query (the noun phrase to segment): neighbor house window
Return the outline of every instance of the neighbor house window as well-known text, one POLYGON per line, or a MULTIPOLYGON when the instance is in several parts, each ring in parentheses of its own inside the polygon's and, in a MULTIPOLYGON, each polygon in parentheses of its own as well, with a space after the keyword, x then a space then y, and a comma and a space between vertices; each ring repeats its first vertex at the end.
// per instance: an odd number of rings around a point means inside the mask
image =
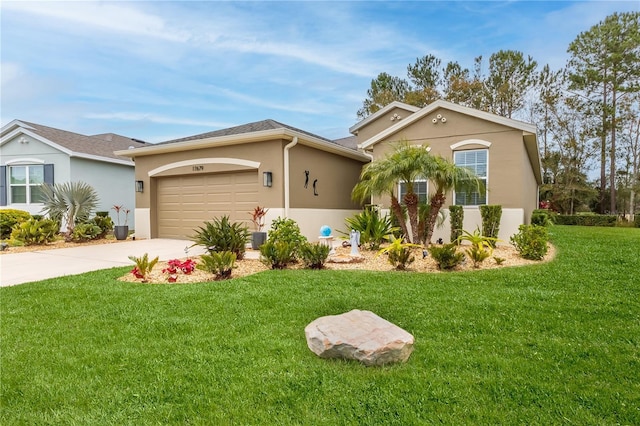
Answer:
POLYGON ((18 204, 30 204, 42 202, 42 193, 41 184, 44 183, 44 165, 20 165, 20 166, 10 166, 10 189, 11 203, 18 204))
MULTIPOLYGON (((485 188, 488 188, 488 149, 479 149, 481 150, 458 151, 454 152, 454 161, 457 166, 468 168, 476 173, 477 177, 484 183, 485 188)), ((468 192, 461 190, 455 190, 455 205, 482 205, 487 204, 487 197, 486 190, 480 193, 476 191, 472 192, 468 192)))
MULTIPOLYGON (((414 193, 419 197, 419 203, 423 203, 427 202, 428 198, 428 182, 425 180, 418 180, 414 181, 413 188, 414 193)), ((407 186, 405 182, 399 182, 398 192, 399 196, 398 198, 401 203, 405 194, 407 193, 407 186)))

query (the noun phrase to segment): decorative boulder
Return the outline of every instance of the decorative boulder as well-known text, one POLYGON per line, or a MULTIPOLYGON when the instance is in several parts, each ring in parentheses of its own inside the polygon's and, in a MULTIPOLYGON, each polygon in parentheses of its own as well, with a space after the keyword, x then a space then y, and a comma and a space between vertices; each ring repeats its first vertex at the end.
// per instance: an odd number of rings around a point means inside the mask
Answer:
POLYGON ((323 358, 332 358, 355 359, 368 366, 389 364, 399 362, 406 362, 413 350, 414 337, 403 329, 369 311, 353 310, 340 315, 320 317, 305 327, 305 333, 308 346, 314 353, 323 358))

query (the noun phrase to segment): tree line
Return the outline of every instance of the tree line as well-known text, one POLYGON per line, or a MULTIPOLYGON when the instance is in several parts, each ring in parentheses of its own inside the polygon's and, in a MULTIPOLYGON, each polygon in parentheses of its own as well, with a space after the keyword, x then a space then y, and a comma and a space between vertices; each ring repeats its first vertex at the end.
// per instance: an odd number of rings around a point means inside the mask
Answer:
POLYGON ((516 118, 537 124, 544 181, 540 189, 540 198, 553 209, 565 214, 587 211, 616 214, 633 214, 638 209, 640 185, 640 11, 613 14, 577 36, 568 47, 569 58, 563 69, 552 69, 548 64, 541 66, 530 56, 511 50, 499 50, 486 60, 481 56, 475 57, 471 71, 453 60, 445 64, 436 56, 429 54, 408 65, 406 79, 383 72, 372 80, 362 107, 356 114, 361 120, 394 101, 401 101, 421 108, 439 99, 510 118, 516 118), (599 178, 589 181, 589 173, 594 166, 599 168, 599 178))

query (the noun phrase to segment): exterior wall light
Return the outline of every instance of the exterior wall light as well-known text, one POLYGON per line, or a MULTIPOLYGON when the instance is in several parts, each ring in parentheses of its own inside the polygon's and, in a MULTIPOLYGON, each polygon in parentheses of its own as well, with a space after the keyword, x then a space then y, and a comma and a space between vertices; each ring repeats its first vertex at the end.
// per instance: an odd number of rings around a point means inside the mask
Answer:
POLYGON ((266 187, 272 187, 272 172, 268 171, 267 172, 263 172, 263 186, 266 187))
POLYGON ((140 180, 136 180, 135 183, 135 191, 141 193, 143 192, 144 182, 140 180))

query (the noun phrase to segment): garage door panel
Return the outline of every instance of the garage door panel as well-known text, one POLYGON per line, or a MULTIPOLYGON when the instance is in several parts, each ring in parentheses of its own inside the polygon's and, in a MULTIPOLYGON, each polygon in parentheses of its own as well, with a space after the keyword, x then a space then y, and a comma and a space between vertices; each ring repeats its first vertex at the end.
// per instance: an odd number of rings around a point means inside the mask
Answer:
POLYGON ((257 204, 259 183, 257 171, 201 175, 164 177, 157 180, 157 221, 158 236, 166 238, 188 238, 194 235, 196 230, 205 222, 227 215, 232 222, 243 222, 250 226, 250 217, 248 213, 254 209, 257 204))

